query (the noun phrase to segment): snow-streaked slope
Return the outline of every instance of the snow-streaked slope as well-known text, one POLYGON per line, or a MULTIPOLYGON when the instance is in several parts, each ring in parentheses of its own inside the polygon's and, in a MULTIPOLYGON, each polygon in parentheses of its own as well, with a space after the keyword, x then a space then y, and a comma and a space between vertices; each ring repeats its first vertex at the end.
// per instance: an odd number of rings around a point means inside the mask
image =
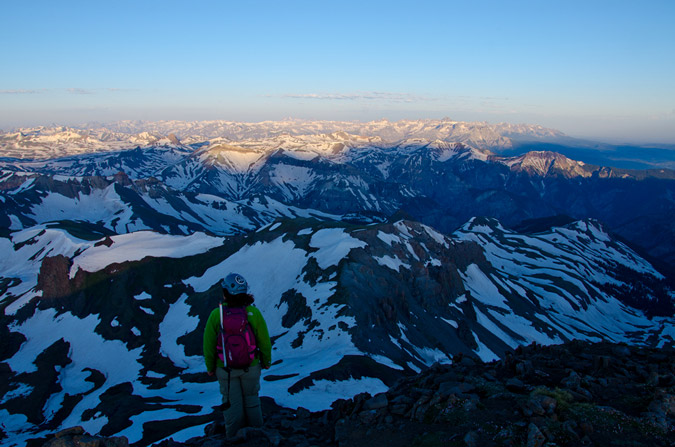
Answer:
POLYGON ((643 313, 627 306, 606 291, 605 286, 622 286, 625 280, 616 271, 617 265, 659 280, 663 276, 625 245, 610 239, 597 223, 579 222, 571 227, 555 228, 550 232, 526 236, 504 229, 497 221, 486 219, 473 219, 453 235, 460 240, 474 241, 481 246, 494 271, 492 275, 486 275, 474 266, 463 275, 473 298, 484 305, 482 317, 485 324, 495 325, 501 321, 511 334, 493 327, 492 334, 502 334, 502 340, 513 347, 525 341, 548 343, 564 339, 584 337, 594 341, 602 339, 620 342, 646 341, 639 329, 656 323, 646 319, 643 313), (509 305, 514 299, 533 304, 539 309, 529 322, 516 315, 509 305), (503 309, 510 313, 507 319, 502 318, 503 309), (632 330, 639 334, 635 339, 632 330))
POLYGON ((242 239, 228 240, 201 235, 171 236, 142 231, 93 242, 79 239, 62 230, 38 226, 0 239, 5 254, 0 273, 7 288, 0 301, 9 324, 15 349, 6 362, 14 373, 9 392, 2 397, 3 419, 12 446, 45 432, 21 414, 21 398, 35 398, 51 431, 79 423, 90 433, 113 432, 129 437, 130 442, 148 443, 142 424, 163 420, 175 421, 166 435, 182 441, 199 433, 219 399, 216 383, 202 381, 201 332, 207 316, 217 303, 219 281, 232 270, 245 275, 274 340, 272 369, 264 372, 261 393, 286 406, 327 409, 334 399, 382 391, 396 374, 416 371, 437 361, 449 361, 458 353, 490 360, 519 345, 534 342, 549 344, 572 339, 607 340, 643 344, 673 345, 674 321, 672 317, 647 318, 642 311, 624 304, 609 292, 625 284, 618 267, 630 272, 646 286, 663 278, 653 267, 590 220, 536 235, 523 235, 506 230, 493 220, 473 219, 450 238, 425 225, 406 221, 368 226, 335 225, 313 220, 290 220, 270 225, 242 239), (59 254, 69 259, 71 268, 62 274, 74 285, 74 275, 86 286, 70 298, 43 297, 36 281, 42 259, 59 254), (61 389, 38 399, 35 373, 46 380, 54 370, 61 389), (131 408, 124 402, 134 402, 130 426, 118 427, 109 416, 131 408), (38 357, 49 348, 66 350, 68 358, 38 357), (59 412, 68 396, 79 396, 79 402, 59 412))
POLYGON ((193 150, 187 147, 163 146, 151 146, 142 148, 135 148, 131 147, 122 147, 113 151, 103 151, 59 157, 32 159, 8 159, 1 163, 4 169, 19 172, 37 172, 53 175, 71 177, 94 176, 112 176, 121 172, 133 179, 142 179, 161 175, 161 171, 179 162, 192 154, 193 150))
POLYGON ((26 215, 37 223, 43 223, 62 220, 78 220, 90 222, 106 222, 110 230, 116 230, 118 226, 128 231, 150 228, 143 225, 136 225, 131 208, 121 199, 113 183, 104 189, 93 189, 90 194, 79 194, 75 197, 68 197, 58 193, 47 193, 40 202, 31 207, 31 212, 26 215))
POLYGON ((40 291, 36 290, 38 273, 45 257, 61 255, 69 257, 89 247, 91 243, 74 237, 64 231, 51 229, 44 226, 38 226, 13 233, 11 238, 0 238, 0 247, 3 255, 0 259, 0 277, 12 279, 3 295, 4 314, 13 314, 22 306, 34 297, 42 295, 40 291), (8 301, 13 301, 10 305, 8 301))
POLYGON ((50 222, 69 221, 90 222, 118 234, 144 230, 150 230, 183 235, 196 231, 204 231, 220 235, 231 235, 254 230, 281 217, 315 217, 323 219, 338 219, 342 216, 284 204, 272 198, 262 196, 250 197, 238 200, 230 200, 214 194, 176 192, 156 181, 138 181, 135 185, 125 176, 121 175, 105 178, 43 176, 5 171, 0 183, 4 181, 6 190, 3 210, 12 231, 50 222))

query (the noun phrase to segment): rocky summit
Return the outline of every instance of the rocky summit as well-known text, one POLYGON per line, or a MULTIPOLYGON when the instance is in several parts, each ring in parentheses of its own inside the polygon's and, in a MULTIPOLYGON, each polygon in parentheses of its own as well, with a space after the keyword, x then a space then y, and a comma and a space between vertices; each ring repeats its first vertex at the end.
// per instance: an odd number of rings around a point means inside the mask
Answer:
MULTIPOLYGON (((329 411, 311 412, 303 408, 293 410, 277 406, 269 399, 264 402, 265 423, 262 428, 243 428, 233 439, 226 439, 219 422, 207 426, 204 434, 181 443, 166 439, 153 445, 164 447, 261 446, 328 446, 355 447, 364 445, 411 446, 561 446, 672 446, 675 442, 675 356, 672 350, 643 348, 623 344, 575 342, 545 347, 535 344, 518 348, 499 361, 484 363, 474 358, 458 356, 452 364, 436 364, 418 374, 402 378, 385 392, 374 395, 362 393, 352 399, 336 401, 329 411)), ((125 438, 93 437, 76 427, 34 443, 52 447, 89 446, 128 446, 125 438)), ((218 421, 220 415, 214 411, 213 418, 218 421)), ((154 436, 161 438, 159 430, 154 436)))

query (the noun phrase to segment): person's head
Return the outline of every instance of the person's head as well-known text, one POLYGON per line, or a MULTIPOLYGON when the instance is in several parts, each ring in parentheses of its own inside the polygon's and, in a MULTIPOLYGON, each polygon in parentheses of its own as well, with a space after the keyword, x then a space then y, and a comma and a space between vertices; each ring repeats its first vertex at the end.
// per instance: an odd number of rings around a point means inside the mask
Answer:
POLYGON ((235 273, 230 273, 221 281, 221 285, 223 293, 224 301, 228 306, 243 306, 253 304, 253 297, 248 292, 248 283, 242 275, 235 273))

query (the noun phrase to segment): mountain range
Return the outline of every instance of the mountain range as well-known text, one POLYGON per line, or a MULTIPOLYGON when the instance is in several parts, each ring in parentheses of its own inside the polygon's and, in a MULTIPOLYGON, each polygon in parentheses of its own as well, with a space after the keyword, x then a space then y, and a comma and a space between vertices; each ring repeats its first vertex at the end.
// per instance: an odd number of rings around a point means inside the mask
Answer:
POLYGON ((117 123, 104 127, 24 129, 0 135, 0 240, 4 254, 0 264, 0 301, 3 343, 0 355, 0 415, 3 444, 18 445, 68 426, 83 425, 87 432, 107 436, 120 434, 141 446, 155 441, 147 434, 160 427, 179 442, 202 432, 220 398, 202 371, 201 336, 207 316, 218 301, 218 282, 232 270, 247 277, 274 341, 274 366, 264 375, 262 393, 284 406, 316 411, 363 391, 383 392, 398 379, 462 355, 486 361, 497 360, 522 345, 604 340, 659 348, 675 346, 673 267, 675 259, 675 172, 668 169, 632 170, 591 165, 553 152, 535 151, 513 156, 500 155, 517 141, 562 139, 564 134, 536 126, 489 125, 442 120, 362 123, 304 122, 291 121, 250 124, 219 122, 117 123))
POLYGON ((327 134, 341 132, 368 137, 376 137, 390 143, 407 139, 439 140, 465 144, 476 148, 489 150, 507 156, 518 156, 530 151, 550 151, 560 153, 570 158, 601 166, 630 169, 675 169, 674 145, 616 145, 570 137, 557 130, 536 125, 476 122, 462 122, 445 118, 438 120, 419 120, 358 122, 354 121, 312 121, 292 119, 254 123, 223 121, 121 121, 107 124, 91 123, 77 127, 45 126, 0 131, 0 147, 7 156, 22 158, 49 158, 77 153, 105 150, 117 150, 163 143, 176 143, 178 139, 186 145, 201 144, 205 141, 222 138, 234 141, 269 138, 285 135, 297 136, 327 134))
MULTIPOLYGON (((127 134, 128 141, 119 136, 104 138, 102 131, 72 143, 73 130, 24 132, 19 146, 5 145, 4 154, 33 147, 33 158, 5 158, 0 161, 2 189, 21 186, 21 193, 8 194, 0 227, 15 229, 52 219, 77 219, 74 205, 94 191, 105 192, 114 180, 124 199, 114 201, 115 205, 140 209, 126 212, 140 228, 158 229, 163 225, 230 235, 236 228, 249 230, 273 216, 323 213, 334 216, 381 221, 399 212, 448 234, 474 216, 495 217, 508 227, 516 227, 526 221, 563 215, 575 219, 593 218, 602 222, 610 230, 666 264, 675 265, 675 240, 673 206, 675 171, 667 169, 631 170, 590 165, 553 152, 531 152, 511 157, 500 156, 489 150, 454 141, 456 132, 461 141, 507 141, 491 127, 420 122, 391 123, 369 123, 368 129, 398 129, 400 134, 429 134, 433 123, 436 136, 452 131, 445 140, 416 137, 390 142, 379 136, 362 136, 341 132, 311 135, 281 135, 235 141, 223 136, 183 145, 173 133, 170 137, 155 136, 142 147, 116 151, 116 147, 152 133, 127 134), (37 158, 41 146, 31 146, 42 138, 68 142, 59 149, 71 155, 49 159, 37 158), (59 208, 40 204, 54 199, 51 188, 70 189, 71 194, 59 194, 57 200, 71 199, 70 205, 59 208), (50 210, 43 219, 40 214, 42 209, 50 210), (109 151, 95 152, 106 144, 109 151), (62 216, 51 214, 58 208, 62 216)), ((286 130, 292 122, 238 126, 231 124, 226 128, 246 134, 286 130)), ((508 135, 558 135, 552 130, 508 127, 508 135)), ((298 132, 335 123, 306 123, 298 132)), ((214 131, 205 124, 188 128, 214 131)))

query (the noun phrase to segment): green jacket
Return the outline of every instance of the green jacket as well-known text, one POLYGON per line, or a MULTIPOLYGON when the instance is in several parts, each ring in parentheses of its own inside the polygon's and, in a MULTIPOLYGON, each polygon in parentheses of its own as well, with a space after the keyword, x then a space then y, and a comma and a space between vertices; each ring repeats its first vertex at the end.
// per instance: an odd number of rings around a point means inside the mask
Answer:
MULTIPOLYGON (((266 323, 261 313, 255 306, 251 305, 246 307, 248 321, 251 326, 256 339, 256 344, 258 351, 252 365, 256 365, 261 362, 263 367, 271 366, 271 342, 266 323)), ((203 352, 206 368, 208 372, 216 371, 216 367, 224 367, 224 364, 217 355, 218 334, 220 333, 220 311, 218 307, 211 312, 207 322, 203 339, 203 352)))

